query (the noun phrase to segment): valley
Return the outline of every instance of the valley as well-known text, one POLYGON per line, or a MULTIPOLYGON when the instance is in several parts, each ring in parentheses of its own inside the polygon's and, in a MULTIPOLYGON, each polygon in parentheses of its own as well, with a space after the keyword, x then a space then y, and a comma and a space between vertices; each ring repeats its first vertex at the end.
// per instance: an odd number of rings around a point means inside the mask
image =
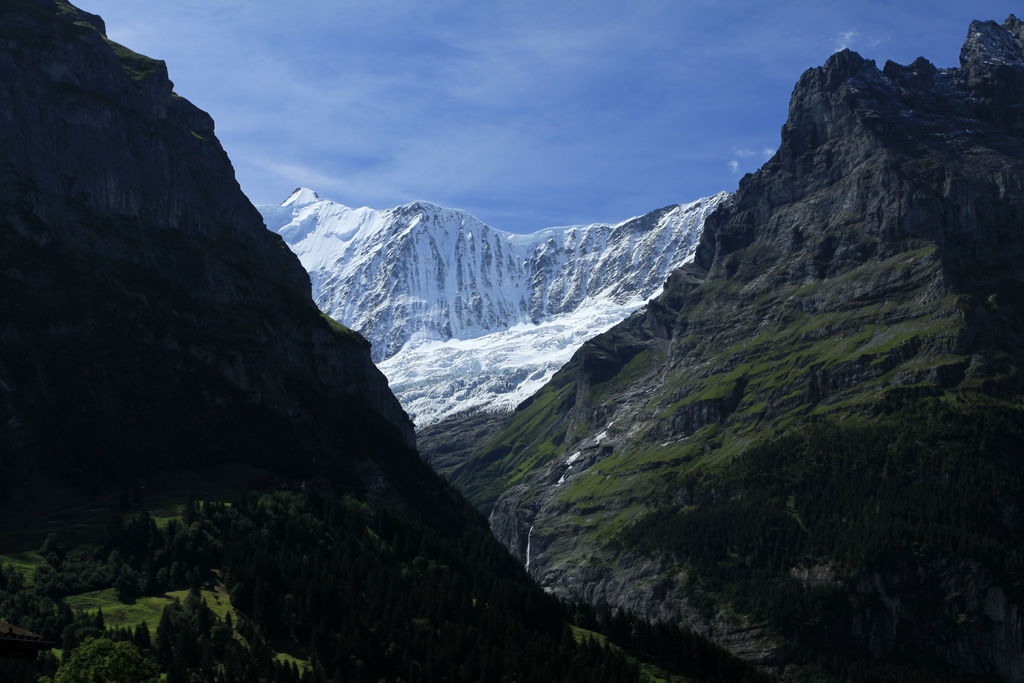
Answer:
POLYGON ((0 158, 0 617, 54 645, 36 660, 0 661, 0 680, 54 683, 79 680, 188 681, 1016 681, 1024 679, 1024 517, 1024 281, 1024 25, 1016 18, 970 23, 957 67, 875 62, 844 48, 798 78, 776 151, 735 189, 618 221, 504 233, 465 211, 419 201, 381 210, 348 207, 300 186, 280 205, 254 207, 244 195, 209 115, 175 92, 165 64, 111 41, 103 19, 61 0, 20 0, 0 5, 0 119, 7 123, 0 158))
POLYGON ((48 650, 34 660, 0 660, 0 680, 9 681, 499 680, 634 681, 729 670, 758 681, 765 676, 690 630, 646 624, 644 639, 620 628, 626 615, 565 604, 541 590, 491 534, 485 519, 420 459, 411 422, 372 362, 370 344, 361 335, 320 312, 311 300, 308 277, 281 238, 268 231, 240 189, 209 115, 173 91, 166 65, 109 40, 103 19, 60 0, 25 0, 0 5, 0 116, 7 124, 0 155, 0 597, 2 622, 28 632, 48 650), (682 642, 694 654, 680 658, 667 644, 682 642))

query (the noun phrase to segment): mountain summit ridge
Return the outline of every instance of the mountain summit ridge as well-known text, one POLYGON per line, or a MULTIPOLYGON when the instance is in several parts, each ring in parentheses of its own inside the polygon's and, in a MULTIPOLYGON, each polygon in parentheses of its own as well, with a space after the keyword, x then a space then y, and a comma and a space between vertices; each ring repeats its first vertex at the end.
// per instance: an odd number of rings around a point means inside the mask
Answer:
MULTIPOLYGON (((365 335, 373 345, 373 354, 398 397, 420 427, 469 410, 509 411, 547 380, 581 342, 618 322, 657 293, 672 270, 690 259, 704 219, 728 196, 722 193, 687 204, 672 206, 621 222, 545 228, 529 234, 515 234, 493 229, 468 212, 419 201, 386 210, 354 209, 329 200, 260 208, 269 229, 281 235, 298 256, 311 277, 314 300, 325 313, 365 335)), ((311 199, 311 189, 295 191, 311 199)))
MULTIPOLYGON (((411 340, 466 338, 573 310, 584 298, 602 294, 605 280, 589 263, 571 260, 601 252, 613 233, 641 233, 645 227, 636 225, 642 216, 615 223, 599 223, 544 228, 528 234, 510 233, 492 228, 468 212, 420 200, 385 210, 353 208, 317 196, 313 190, 299 188, 280 206, 260 206, 269 229, 282 235, 311 275, 315 300, 324 312, 362 332, 375 346, 374 356, 378 361, 390 357, 411 340), (381 297, 365 291, 370 278, 367 262, 387 269, 378 276, 381 297), (387 313, 380 311, 384 295, 422 301, 413 311, 403 312, 411 302, 389 304, 387 313), (399 330, 384 329, 384 319, 402 324, 399 330), (570 276, 575 265, 587 271, 583 276, 570 276), (420 281, 408 274, 415 269, 420 281)), ((653 212, 667 223, 672 217, 699 209, 708 212, 727 195, 722 193, 710 198, 653 212)), ((667 256, 677 265, 686 259, 698 232, 689 232, 690 243, 673 244, 677 252, 667 256)), ((633 297, 630 291, 609 292, 612 297, 633 297)), ((643 254, 632 254, 631 263, 642 261, 643 254)))

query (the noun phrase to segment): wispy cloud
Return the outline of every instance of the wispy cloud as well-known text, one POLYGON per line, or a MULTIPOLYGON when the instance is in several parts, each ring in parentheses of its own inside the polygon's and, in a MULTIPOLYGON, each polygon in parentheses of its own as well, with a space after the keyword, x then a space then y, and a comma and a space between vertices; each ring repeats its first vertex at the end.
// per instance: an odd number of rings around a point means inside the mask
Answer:
POLYGON ((760 162, 766 161, 772 157, 776 150, 773 147, 763 146, 758 149, 747 147, 733 149, 733 158, 728 162, 728 166, 732 174, 739 173, 741 166, 748 167, 748 160, 756 160, 760 162))
POLYGON ((737 159, 745 159, 759 157, 763 160, 769 159, 775 152, 775 148, 764 146, 759 149, 747 148, 742 148, 734 149, 733 154, 737 159))
POLYGON ((862 52, 866 51, 870 51, 892 41, 892 33, 876 34, 862 33, 855 30, 844 31, 839 33, 834 40, 834 46, 836 51, 840 51, 846 49, 852 49, 856 46, 857 50, 862 52))
MULTIPOLYGON (((876 0, 867 3, 886 12, 865 11, 863 4, 782 3, 767 12, 750 12, 750 3, 648 0, 624 3, 559 3, 548 0, 437 0, 423 4, 393 0, 297 0, 293 3, 253 3, 246 0, 178 0, 173 3, 136 3, 125 0, 88 0, 88 9, 104 16, 113 39, 166 62, 178 93, 210 112, 242 186, 253 200, 269 203, 282 200, 295 185, 310 185, 339 202, 383 208, 419 198, 462 206, 485 218, 501 218, 496 227, 533 230, 542 225, 614 219, 728 188, 773 155, 793 82, 805 68, 822 63, 831 49, 854 46, 877 59, 937 54, 928 43, 907 41, 906 30, 937 41, 936 12, 921 21, 896 21, 914 15, 876 0), (914 53, 881 54, 878 43, 914 53), (899 25, 899 44, 887 33, 899 25)), ((957 19, 952 40, 961 40, 963 27, 957 19)))
POLYGON ((857 39, 861 34, 855 30, 847 30, 849 31, 840 32, 836 39, 836 50, 839 51, 851 48, 855 43, 857 39))
MULTIPOLYGON (((313 188, 324 196, 341 195, 346 192, 351 184, 347 179, 326 174, 306 164, 284 161, 256 156, 241 156, 238 160, 260 172, 276 178, 286 180, 285 186, 289 183, 294 187, 304 186, 313 188)), ((252 200, 258 203, 269 199, 253 197, 252 200)), ((284 195, 288 190, 281 190, 284 195)), ((282 196, 281 201, 286 198, 282 196)))

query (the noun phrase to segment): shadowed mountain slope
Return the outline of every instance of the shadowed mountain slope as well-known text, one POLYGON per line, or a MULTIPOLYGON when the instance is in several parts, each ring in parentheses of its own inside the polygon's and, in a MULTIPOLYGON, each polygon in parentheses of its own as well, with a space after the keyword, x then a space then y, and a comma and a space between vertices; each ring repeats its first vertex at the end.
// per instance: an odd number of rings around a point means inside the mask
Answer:
POLYGON ((3 4, 0 61, 0 117, 5 123, 0 150, 0 439, 7 488, 29 493, 36 477, 118 481, 161 467, 243 460, 306 471, 370 443, 399 457, 414 457, 411 424, 371 362, 366 340, 321 316, 309 298, 309 279, 279 237, 266 232, 259 215, 241 192, 209 116, 173 92, 164 63, 137 54, 106 39, 100 19, 62 3, 25 1, 3 4))

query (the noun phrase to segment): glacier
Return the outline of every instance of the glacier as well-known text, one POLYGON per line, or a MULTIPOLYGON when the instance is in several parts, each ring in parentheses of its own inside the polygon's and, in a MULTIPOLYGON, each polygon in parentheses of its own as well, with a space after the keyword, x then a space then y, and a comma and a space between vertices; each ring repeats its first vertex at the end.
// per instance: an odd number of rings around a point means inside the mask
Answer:
POLYGON ((363 334, 372 343, 372 356, 418 428, 470 410, 509 411, 541 387, 584 341, 614 326, 659 293, 669 273, 692 259, 705 217, 730 195, 724 192, 689 203, 667 207, 620 222, 545 228, 529 234, 513 234, 490 227, 468 212, 419 201, 390 209, 352 208, 320 196, 310 188, 298 188, 280 205, 258 205, 268 229, 280 235, 310 275, 313 300, 324 313, 363 334))

